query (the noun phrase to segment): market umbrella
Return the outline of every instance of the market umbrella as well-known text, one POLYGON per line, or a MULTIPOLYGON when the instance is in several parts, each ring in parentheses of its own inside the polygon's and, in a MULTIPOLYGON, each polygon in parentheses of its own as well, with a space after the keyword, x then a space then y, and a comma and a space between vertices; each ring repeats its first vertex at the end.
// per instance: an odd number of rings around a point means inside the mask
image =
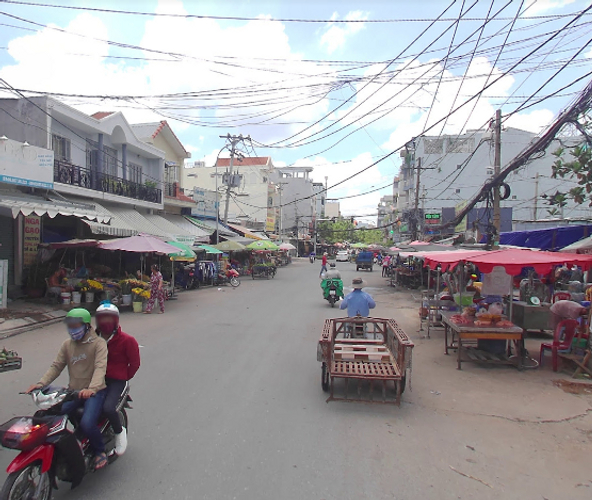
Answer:
POLYGON ((289 243, 282 243, 279 247, 280 250, 288 250, 286 251, 292 250, 296 250, 296 247, 293 245, 289 243))
POLYGON ((280 250, 278 246, 272 242, 267 240, 257 240, 259 241, 255 241, 247 246, 246 248, 252 250, 264 250, 275 251, 280 250))
POLYGON ((177 247, 178 251, 175 253, 169 254, 171 261, 179 261, 192 262, 196 260, 197 256, 195 252, 188 246, 182 243, 174 241, 168 241, 167 243, 172 246, 177 247))
POLYGON ((567 252, 572 253, 585 254, 592 253, 592 236, 589 236, 573 243, 561 249, 561 252, 567 252))
POLYGON ((222 242, 214 246, 214 248, 225 252, 246 250, 246 246, 238 242, 230 240, 227 241, 223 242, 222 242))
POLYGON ((205 253, 214 254, 223 254, 223 251, 220 250, 212 246, 206 245, 198 245, 194 248, 205 250, 207 252, 205 253))
POLYGON ((140 253, 149 253, 172 254, 178 252, 178 248, 170 244, 166 243, 157 237, 142 233, 135 236, 113 240, 106 242, 101 242, 98 246, 103 249, 108 250, 117 250, 140 253))

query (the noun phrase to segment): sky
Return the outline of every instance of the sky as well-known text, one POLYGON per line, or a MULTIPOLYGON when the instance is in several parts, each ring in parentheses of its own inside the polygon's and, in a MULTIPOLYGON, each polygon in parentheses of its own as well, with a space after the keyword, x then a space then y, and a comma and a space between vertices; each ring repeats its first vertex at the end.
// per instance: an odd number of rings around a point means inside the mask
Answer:
POLYGON ((225 141, 219 135, 246 134, 254 140, 247 154, 272 157, 275 166, 300 165, 314 166, 313 179, 322 183, 328 177, 329 198, 340 199, 342 214, 368 218, 374 213, 381 196, 392 193, 391 183, 401 164, 398 150, 416 135, 455 134, 484 127, 499 107, 506 118, 504 125, 540 133, 589 81, 589 77, 524 111, 514 112, 530 96, 545 97, 590 71, 592 18, 589 14, 565 29, 574 16, 558 18, 536 17, 578 13, 590 3, 583 0, 463 0, 452 1, 424 0, 420 3, 402 0, 354 2, 348 1, 260 1, 120 0, 116 1, 62 0, 60 6, 138 11, 152 15, 136 15, 14 4, 0 0, 0 77, 17 90, 57 94, 57 98, 85 112, 121 110, 131 124, 166 119, 195 159, 212 165, 225 141), (563 63, 581 49, 580 55, 555 76, 563 63), (291 22, 287 19, 320 20, 314 23, 291 22), (431 23, 446 10, 443 21, 431 23), (187 13, 207 18, 187 18, 187 13), (556 38, 538 47, 553 34, 556 38), (226 16, 250 19, 219 19, 226 16))

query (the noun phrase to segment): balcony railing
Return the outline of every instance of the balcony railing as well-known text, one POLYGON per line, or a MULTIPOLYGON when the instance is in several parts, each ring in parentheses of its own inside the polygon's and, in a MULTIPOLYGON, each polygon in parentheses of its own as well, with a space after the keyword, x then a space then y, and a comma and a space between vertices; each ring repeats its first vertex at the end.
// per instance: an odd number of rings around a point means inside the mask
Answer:
POLYGON ((164 186, 164 192, 165 196, 171 197, 175 197, 176 196, 176 192, 174 183, 165 183, 164 186))
POLYGON ((54 160, 54 181, 65 184, 76 186, 139 200, 160 204, 162 201, 162 190, 158 188, 149 186, 96 171, 59 160, 54 160))

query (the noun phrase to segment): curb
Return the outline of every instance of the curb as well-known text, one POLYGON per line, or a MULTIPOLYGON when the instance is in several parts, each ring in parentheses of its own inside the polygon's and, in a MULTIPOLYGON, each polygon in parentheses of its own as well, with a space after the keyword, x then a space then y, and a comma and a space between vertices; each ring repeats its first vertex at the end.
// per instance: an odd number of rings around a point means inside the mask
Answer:
POLYGON ((17 335, 41 328, 45 326, 51 325, 63 321, 63 318, 54 318, 44 321, 42 321, 32 324, 14 328, 6 331, 0 334, 0 340, 2 340, 13 337, 17 335))

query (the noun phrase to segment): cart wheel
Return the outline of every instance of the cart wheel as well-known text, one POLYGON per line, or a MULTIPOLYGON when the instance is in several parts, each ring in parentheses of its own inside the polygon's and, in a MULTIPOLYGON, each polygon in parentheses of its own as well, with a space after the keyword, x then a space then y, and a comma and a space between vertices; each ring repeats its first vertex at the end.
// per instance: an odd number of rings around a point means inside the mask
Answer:
POLYGON ((405 392, 406 386, 406 374, 401 380, 400 385, 401 391, 401 395, 405 392))
POLYGON ((322 374, 321 381, 322 389, 325 393, 329 391, 329 374, 327 369, 327 365, 324 361, 322 364, 322 374))

